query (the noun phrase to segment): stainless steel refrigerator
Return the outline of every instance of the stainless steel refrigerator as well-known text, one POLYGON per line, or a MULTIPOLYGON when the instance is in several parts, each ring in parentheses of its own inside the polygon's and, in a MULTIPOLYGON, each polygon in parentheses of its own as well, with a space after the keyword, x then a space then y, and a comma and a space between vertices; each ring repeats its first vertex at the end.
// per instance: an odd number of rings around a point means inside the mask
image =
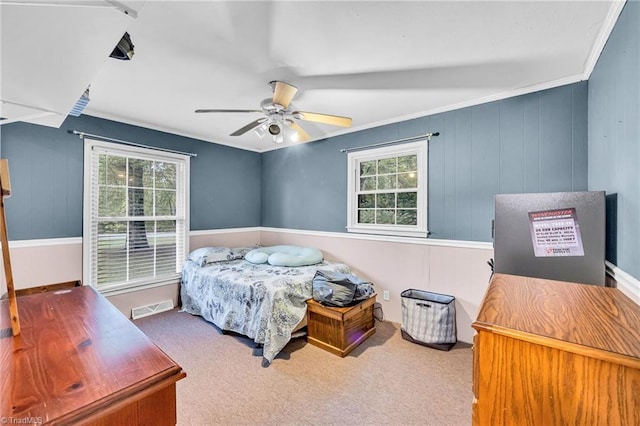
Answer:
POLYGON ((525 194, 499 194, 495 196, 494 242, 494 272, 533 277, 598 285, 605 285, 605 191, 583 192, 531 193, 525 194))

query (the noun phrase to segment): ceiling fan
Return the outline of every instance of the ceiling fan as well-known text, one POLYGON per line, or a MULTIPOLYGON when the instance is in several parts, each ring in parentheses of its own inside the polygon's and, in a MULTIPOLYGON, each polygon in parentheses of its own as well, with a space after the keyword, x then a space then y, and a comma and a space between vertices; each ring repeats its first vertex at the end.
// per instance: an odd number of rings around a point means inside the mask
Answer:
POLYGON ((243 109, 197 109, 194 113, 262 113, 266 116, 255 120, 230 134, 230 136, 240 136, 253 129, 259 137, 263 137, 267 132, 273 136, 273 142, 281 144, 284 140, 285 131, 290 132, 293 140, 304 142, 310 140, 310 135, 296 122, 300 120, 321 123, 345 127, 351 127, 352 119, 348 117, 293 110, 290 107, 290 103, 297 91, 296 87, 287 83, 279 81, 271 81, 270 84, 274 97, 265 99, 260 103, 260 109, 251 110, 243 109))

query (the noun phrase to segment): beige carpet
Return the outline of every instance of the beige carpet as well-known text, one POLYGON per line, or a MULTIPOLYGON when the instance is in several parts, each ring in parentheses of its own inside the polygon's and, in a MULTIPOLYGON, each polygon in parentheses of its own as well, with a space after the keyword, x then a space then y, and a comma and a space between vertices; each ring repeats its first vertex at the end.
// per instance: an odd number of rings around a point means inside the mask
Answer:
POLYGON ((261 357, 253 355, 253 341, 244 337, 224 335, 214 326, 197 317, 174 310, 137 320, 135 324, 186 371, 187 377, 177 383, 178 425, 192 425, 467 425, 471 424, 472 378, 472 352, 469 345, 460 343, 447 353, 402 340, 398 323, 376 322, 376 333, 343 359, 305 342, 305 337, 292 340, 268 368, 261 367, 261 357))

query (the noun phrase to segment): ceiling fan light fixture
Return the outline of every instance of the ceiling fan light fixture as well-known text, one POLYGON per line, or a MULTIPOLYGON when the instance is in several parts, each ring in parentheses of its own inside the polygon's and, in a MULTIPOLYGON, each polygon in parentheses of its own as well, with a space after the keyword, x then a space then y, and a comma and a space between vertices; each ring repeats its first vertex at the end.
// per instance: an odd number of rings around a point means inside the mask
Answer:
POLYGON ((285 125, 283 129, 283 134, 287 141, 295 143, 299 141, 299 135, 298 131, 291 127, 294 122, 293 121, 289 119, 285 119, 284 123, 285 125))
POLYGON ((261 139, 265 136, 267 127, 266 124, 262 124, 254 129, 255 134, 261 139))
POLYGON ((196 109, 195 113, 261 113, 265 117, 259 118, 232 132, 230 136, 240 136, 252 130, 260 139, 268 132, 272 138, 273 142, 279 144, 285 141, 298 142, 306 142, 312 140, 311 136, 296 121, 301 120, 337 126, 350 127, 352 123, 352 119, 348 117, 313 112, 297 111, 291 106, 291 102, 298 89, 293 85, 280 81, 275 80, 270 82, 273 93, 272 98, 266 98, 261 101, 259 110, 251 109, 196 109))
POLYGON ((281 134, 282 132, 282 127, 280 123, 274 122, 268 126, 268 130, 270 134, 276 136, 281 134))

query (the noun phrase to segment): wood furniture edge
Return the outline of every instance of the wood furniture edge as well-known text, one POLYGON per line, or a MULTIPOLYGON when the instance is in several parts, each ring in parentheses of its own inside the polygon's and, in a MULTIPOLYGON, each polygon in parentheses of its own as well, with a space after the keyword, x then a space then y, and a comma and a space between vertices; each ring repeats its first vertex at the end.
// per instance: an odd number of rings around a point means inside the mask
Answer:
POLYGON ((10 174, 9 172, 8 159, 0 159, 0 182, 1 192, 0 196, 4 197, 5 196, 10 196, 11 192, 10 174))
MULTIPOLYGON (((92 424, 105 416, 105 413, 110 414, 115 413, 126 407, 144 400, 154 394, 170 386, 175 386, 176 382, 186 377, 186 372, 168 355, 143 332, 92 286, 74 286, 70 291, 74 290, 84 292, 97 300, 103 299, 104 307, 114 315, 119 316, 147 340, 156 350, 164 355, 172 364, 150 376, 144 378, 124 388, 95 400, 74 410, 67 412, 60 416, 50 420, 54 424, 92 424)), ((25 296, 27 298, 42 296, 47 297, 54 296, 53 292, 43 292, 25 296)))
MULTIPOLYGON (((338 307, 326 306, 313 299, 307 299, 307 318, 310 312, 317 315, 337 322, 344 323, 346 315, 352 312, 358 313, 366 310, 370 308, 373 310, 376 302, 376 292, 365 299, 360 301, 354 305, 342 307, 338 307)), ((345 357, 364 341, 376 332, 375 321, 375 317, 372 312, 373 326, 348 345, 343 349, 326 342, 307 334, 307 342, 340 357, 345 357)))
POLYGON ((601 349, 594 348, 571 342, 561 340, 547 336, 543 336, 495 325, 491 325, 480 321, 475 321, 471 326, 478 332, 483 331, 517 339, 523 341, 588 357, 618 364, 637 369, 640 369, 640 359, 626 355, 605 351, 601 349))
POLYGON ((106 408, 101 407, 103 400, 98 400, 90 405, 84 407, 80 410, 71 412, 55 421, 63 423, 72 419, 79 425, 89 424, 103 417, 113 413, 131 404, 135 403, 144 399, 169 386, 174 386, 180 380, 186 377, 186 373, 179 367, 175 373, 166 377, 155 383, 148 385, 148 381, 143 381, 141 387, 143 389, 137 392, 133 390, 129 390, 116 395, 106 408))
MULTIPOLYGON (((496 322, 495 313, 486 308, 492 305, 493 293, 500 294, 521 283, 530 289, 525 292, 534 292, 537 297, 546 294, 546 290, 538 291, 538 283, 553 289, 551 293, 560 309, 570 309, 568 300, 575 297, 599 306, 604 302, 607 306, 603 311, 608 321, 619 325, 620 329, 629 331, 633 336, 637 335, 636 328, 629 328, 631 324, 640 325, 637 304, 618 289, 556 280, 499 273, 494 273, 491 278, 472 327, 477 330, 483 329, 534 343, 542 342, 546 346, 603 360, 617 360, 617 362, 636 369, 640 360, 636 355, 640 350, 639 341, 627 337, 623 346, 606 344, 609 335, 600 335, 598 339, 569 339, 562 333, 553 332, 537 327, 530 329, 520 319, 522 313, 506 310, 516 316, 517 326, 511 319, 504 316, 504 312, 496 322), (623 308, 625 313, 630 310, 628 316, 619 314, 618 310, 623 308)), ((582 318, 593 326, 597 326, 591 318, 593 313, 586 314, 582 308, 582 318)), ((529 311, 528 305, 522 308, 529 311)))
POLYGON ((0 159, 0 236, 6 285, 9 302, 9 308, 11 327, 13 336, 18 336, 21 330, 17 303, 12 270, 9 246, 8 241, 8 232, 6 224, 6 217, 5 212, 4 197, 10 195, 10 183, 8 163, 8 159, 0 159))
POLYGON ((308 342, 315 346, 319 347, 335 355, 339 356, 344 357, 354 350, 357 346, 376 332, 376 328, 374 327, 367 331, 343 350, 339 348, 317 339, 310 336, 307 337, 308 342))
MULTIPOLYGON (((15 292, 16 296, 19 297, 29 295, 55 291, 70 288, 82 286, 81 281, 79 280, 73 280, 71 281, 63 282, 59 283, 36 286, 22 289, 16 289, 15 292)), ((8 298, 8 293, 6 293, 0 297, 0 300, 4 300, 8 298)))
POLYGON ((355 307, 360 306, 360 310, 365 309, 374 304, 376 300, 376 294, 374 293, 373 295, 355 305, 343 307, 338 307, 326 306, 312 299, 307 300, 307 308, 312 312, 322 314, 323 316, 337 320, 342 320, 345 314, 355 307))
POLYGON ((497 283, 492 279, 472 327, 476 332, 474 337, 472 399, 472 424, 639 424, 640 418, 635 390, 640 369, 640 349, 637 331, 640 324, 637 307, 619 290, 575 283, 504 275, 497 283), (546 281, 545 286, 540 287, 538 281, 546 281), (571 312, 575 304, 577 311, 571 312))

